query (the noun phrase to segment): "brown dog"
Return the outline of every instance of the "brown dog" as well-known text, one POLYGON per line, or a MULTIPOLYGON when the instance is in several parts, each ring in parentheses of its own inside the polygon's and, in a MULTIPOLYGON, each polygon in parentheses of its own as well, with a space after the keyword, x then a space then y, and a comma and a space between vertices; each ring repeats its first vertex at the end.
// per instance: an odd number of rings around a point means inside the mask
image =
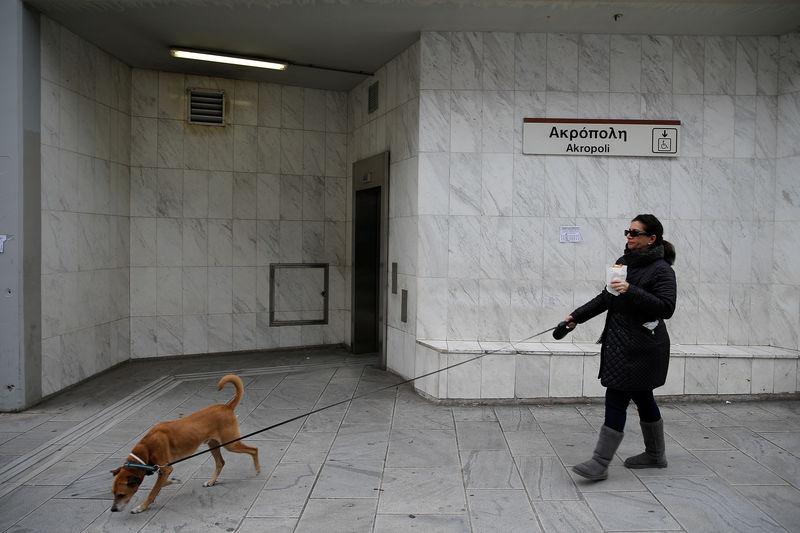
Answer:
MULTIPOLYGON (((178 420, 160 423, 153 428, 136 444, 123 467, 110 471, 115 476, 112 489, 114 501, 111 512, 121 511, 137 491, 145 476, 157 471, 158 477, 148 496, 132 513, 142 512, 153 502, 163 487, 173 483, 167 480, 173 469, 168 463, 189 456, 203 443, 207 443, 210 448, 239 438, 241 434, 234 410, 243 396, 243 382, 237 375, 226 375, 219 381, 218 391, 228 382, 235 384, 236 392, 234 398, 226 404, 212 405, 178 420)), ((260 468, 257 448, 245 445, 242 441, 236 441, 224 447, 229 451, 239 453, 246 453, 252 456, 256 472, 260 474, 260 468)), ((212 478, 204 483, 206 487, 214 485, 224 465, 224 461, 218 448, 211 451, 217 466, 212 478)))

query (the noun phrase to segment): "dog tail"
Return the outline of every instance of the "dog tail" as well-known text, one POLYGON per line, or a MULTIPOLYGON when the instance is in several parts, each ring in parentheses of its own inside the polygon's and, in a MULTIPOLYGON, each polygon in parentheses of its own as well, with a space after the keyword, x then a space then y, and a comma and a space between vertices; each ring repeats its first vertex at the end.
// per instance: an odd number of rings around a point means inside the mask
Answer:
POLYGON ((236 391, 234 397, 229 401, 227 405, 233 409, 238 405, 243 395, 244 389, 242 380, 238 376, 230 374, 232 375, 227 375, 221 378, 218 385, 218 390, 222 390, 225 384, 231 382, 235 387, 236 391))

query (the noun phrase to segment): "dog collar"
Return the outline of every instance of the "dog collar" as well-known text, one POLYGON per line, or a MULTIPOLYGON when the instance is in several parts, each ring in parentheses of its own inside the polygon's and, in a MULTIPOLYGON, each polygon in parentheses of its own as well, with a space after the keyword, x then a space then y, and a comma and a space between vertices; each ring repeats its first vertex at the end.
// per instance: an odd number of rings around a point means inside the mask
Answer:
POLYGON ((140 462, 136 463, 127 462, 123 463, 123 467, 128 467, 139 468, 143 469, 147 471, 145 475, 151 475, 158 470, 158 467, 149 465, 144 462, 144 461, 134 454, 130 452, 129 456, 140 462))

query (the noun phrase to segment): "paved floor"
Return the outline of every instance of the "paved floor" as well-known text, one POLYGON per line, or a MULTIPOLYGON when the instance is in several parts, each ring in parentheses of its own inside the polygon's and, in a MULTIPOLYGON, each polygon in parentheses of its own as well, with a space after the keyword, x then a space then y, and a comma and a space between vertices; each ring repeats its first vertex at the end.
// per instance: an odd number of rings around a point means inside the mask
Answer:
MULTIPOLYGON (((201 487, 214 468, 210 453, 176 464, 174 475, 182 481, 165 488, 154 504, 142 514, 110 513, 112 468, 118 467, 147 429, 159 421, 177 418, 207 405, 229 400, 231 390, 215 391, 222 374, 236 372, 245 380, 245 398, 237 409, 244 435, 349 397, 395 384, 399 378, 376 369, 374 357, 357 357, 334 349, 237 355, 127 363, 20 414, 0 414, 0 531, 72 532, 89 531, 389 532, 415 530, 423 532, 613 532, 622 531, 745 532, 800 531, 800 401, 676 403, 661 405, 667 434, 668 469, 628 471, 619 459, 640 451, 642 441, 634 408, 630 409, 627 433, 606 481, 593 483, 574 478, 568 467, 589 457, 602 419, 601 404, 485 406, 437 406, 417 396, 408 385, 395 387, 324 410, 246 439, 260 449, 261 474, 254 473, 249 456, 222 451, 227 463, 216 487, 201 487)), ((128 510, 141 501, 154 480, 149 476, 128 510)))

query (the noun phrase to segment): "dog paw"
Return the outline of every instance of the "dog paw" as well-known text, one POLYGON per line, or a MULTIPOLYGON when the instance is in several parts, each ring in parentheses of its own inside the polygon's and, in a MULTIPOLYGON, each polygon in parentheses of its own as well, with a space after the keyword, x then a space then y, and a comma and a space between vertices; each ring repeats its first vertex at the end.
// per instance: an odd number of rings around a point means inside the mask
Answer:
POLYGON ((139 506, 131 510, 131 514, 137 514, 142 512, 146 509, 139 506))
POLYGON ((216 481, 207 481, 203 483, 204 488, 205 487, 210 487, 216 484, 216 481))

